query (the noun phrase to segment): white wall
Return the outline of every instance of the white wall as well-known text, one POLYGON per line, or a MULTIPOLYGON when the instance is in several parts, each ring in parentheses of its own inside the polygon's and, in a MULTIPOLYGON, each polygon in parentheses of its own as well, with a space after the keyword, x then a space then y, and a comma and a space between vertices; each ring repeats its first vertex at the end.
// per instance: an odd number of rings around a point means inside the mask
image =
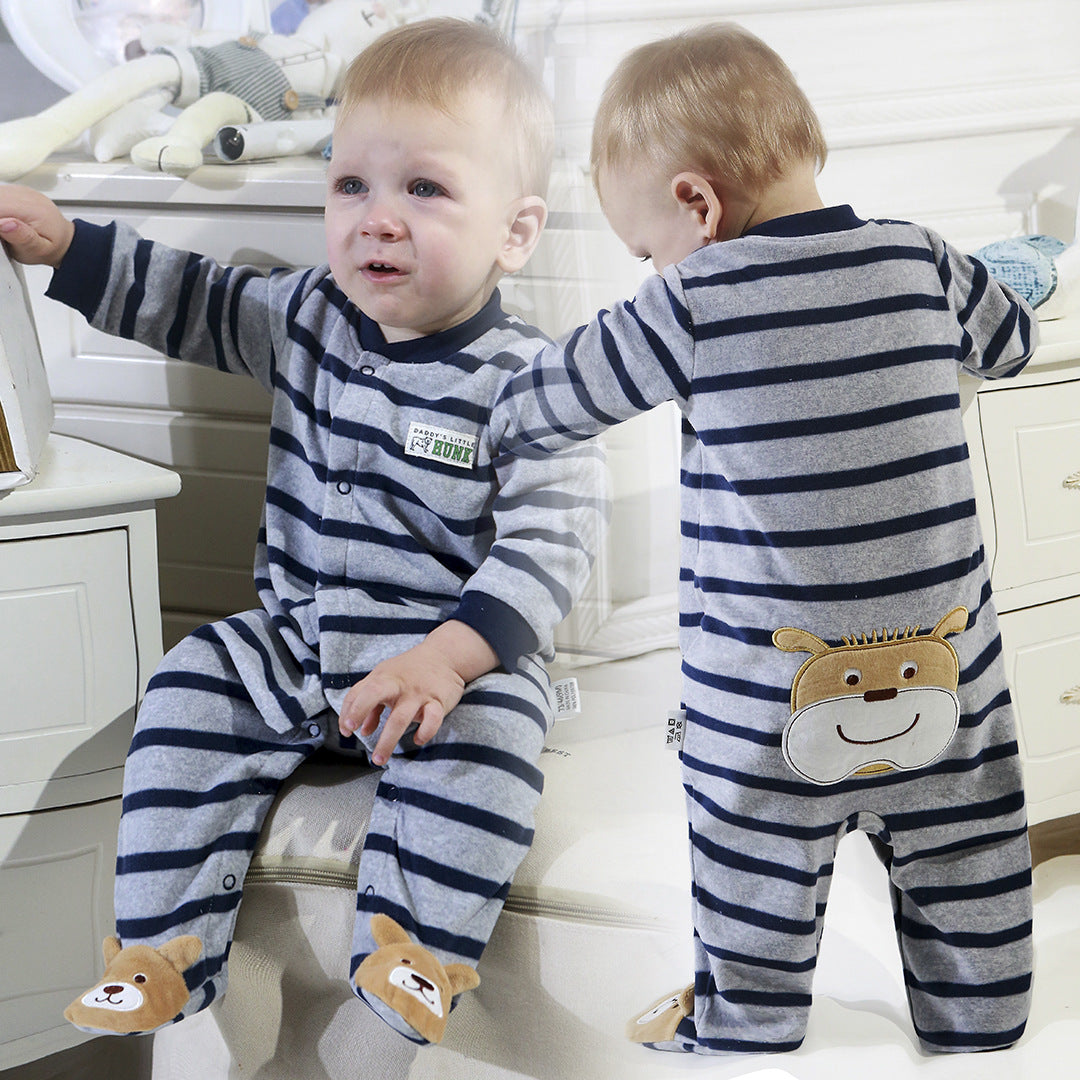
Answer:
POLYGON ((564 145, 570 156, 585 156, 592 111, 604 81, 625 49, 708 19, 733 19, 760 35, 784 57, 819 112, 832 153, 820 181, 825 200, 850 202, 865 215, 913 217, 934 226, 960 245, 974 246, 1016 230, 1043 230, 1071 240, 1080 178, 1080 5, 1073 0, 666 0, 662 5, 650 0, 522 0, 522 21, 545 39, 555 67, 564 145))

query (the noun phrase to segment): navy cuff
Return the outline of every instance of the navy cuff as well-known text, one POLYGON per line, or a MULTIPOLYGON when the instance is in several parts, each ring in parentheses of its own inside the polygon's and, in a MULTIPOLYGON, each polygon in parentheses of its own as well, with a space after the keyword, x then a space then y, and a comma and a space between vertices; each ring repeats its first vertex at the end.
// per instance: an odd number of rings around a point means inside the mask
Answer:
POLYGON ((55 269, 46 292, 47 296, 77 310, 90 321, 101 304, 109 274, 116 228, 114 222, 104 226, 95 225, 79 219, 74 219, 75 232, 71 244, 60 265, 55 269))
POLYGON ((471 627, 485 639, 497 655, 504 669, 509 672, 515 670, 520 659, 536 651, 539 643, 537 636, 532 628, 516 609, 497 598, 478 592, 467 592, 462 595, 458 608, 449 616, 471 627))

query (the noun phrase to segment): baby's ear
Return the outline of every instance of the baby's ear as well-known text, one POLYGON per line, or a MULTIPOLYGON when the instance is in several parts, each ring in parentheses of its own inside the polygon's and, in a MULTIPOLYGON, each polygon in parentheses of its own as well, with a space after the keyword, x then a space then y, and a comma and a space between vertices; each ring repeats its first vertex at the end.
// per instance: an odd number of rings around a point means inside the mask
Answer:
POLYGON ((513 273, 523 268, 535 249, 547 219, 547 207, 545 201, 538 196, 527 196, 517 200, 511 205, 508 235, 497 260, 500 269, 507 274, 513 273))
POLYGON ((688 171, 677 174, 671 182, 671 194, 683 209, 694 216, 696 224, 701 228, 704 241, 708 243, 716 239, 719 232, 723 209, 721 201, 712 183, 699 173, 688 171))

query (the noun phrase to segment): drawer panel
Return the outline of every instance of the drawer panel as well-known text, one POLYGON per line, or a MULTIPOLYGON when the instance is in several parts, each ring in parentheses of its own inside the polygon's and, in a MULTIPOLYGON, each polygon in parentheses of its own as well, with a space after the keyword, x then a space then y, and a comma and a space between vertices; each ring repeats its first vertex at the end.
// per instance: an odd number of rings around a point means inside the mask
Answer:
POLYGON ((997 545, 992 578, 997 590, 1074 574, 1080 567, 1080 488, 1068 482, 1080 469, 1080 381, 1043 386, 993 391, 979 395, 979 408, 992 494, 997 545))
POLYGON ((101 940, 113 931, 112 887, 120 798, 88 805, 21 815, 0 816, 0 1033, 0 1070, 75 1044, 86 1038, 64 1021, 61 1013, 79 991, 93 984, 102 972, 101 940))
POLYGON ((1031 823, 1080 811, 1080 597, 1008 613, 1000 617, 1007 676, 1014 694, 1028 794, 1031 823))
POLYGON ((4 704, 0 712, 0 785, 17 785, 111 769, 123 763, 130 737, 137 697, 137 667, 126 529, 109 530, 0 542, 0 659, 4 673, 4 704))

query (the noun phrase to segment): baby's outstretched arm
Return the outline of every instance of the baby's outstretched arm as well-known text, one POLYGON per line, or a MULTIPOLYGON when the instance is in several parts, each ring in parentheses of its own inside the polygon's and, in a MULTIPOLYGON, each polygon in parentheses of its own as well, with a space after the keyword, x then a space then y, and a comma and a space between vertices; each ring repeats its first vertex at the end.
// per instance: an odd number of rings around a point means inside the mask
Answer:
POLYGON ((57 268, 69 248, 74 234, 74 225, 48 197, 30 188, 18 185, 0 184, 0 236, 12 258, 25 264, 44 264, 57 268))
POLYGON ((357 733, 367 737, 377 730, 384 707, 390 709, 372 757, 373 764, 384 765, 407 729, 414 724, 420 725, 412 738, 419 746, 429 742, 439 730, 446 715, 457 705, 468 683, 498 666, 499 658, 483 636, 466 624, 455 620, 448 620, 429 634, 422 643, 397 656, 379 663, 370 674, 353 686, 346 696, 339 718, 339 730, 344 737, 357 733))

